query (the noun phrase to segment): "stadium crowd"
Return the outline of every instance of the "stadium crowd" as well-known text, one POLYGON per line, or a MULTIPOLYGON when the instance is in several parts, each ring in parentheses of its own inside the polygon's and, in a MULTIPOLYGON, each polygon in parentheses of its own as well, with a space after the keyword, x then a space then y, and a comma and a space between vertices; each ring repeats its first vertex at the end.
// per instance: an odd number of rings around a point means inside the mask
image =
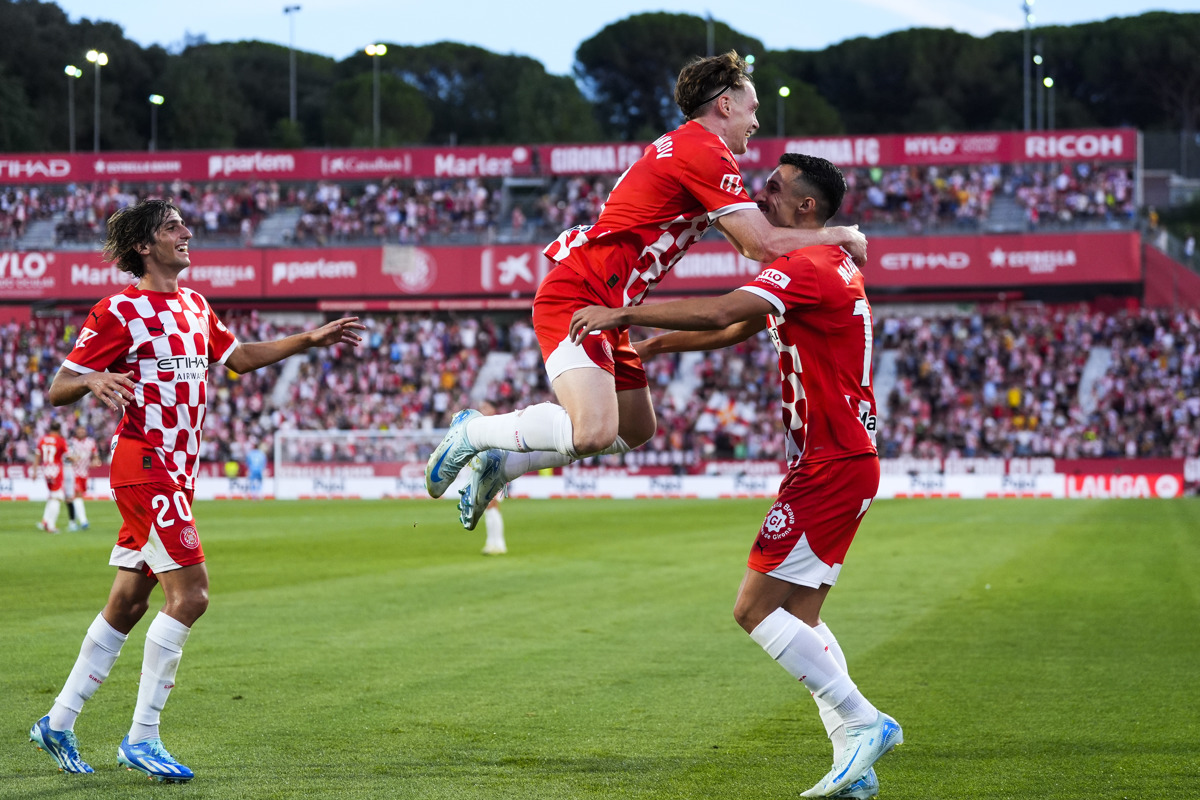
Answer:
MULTIPOLYGON (((244 183, 73 184, 12 188, 0 193, 0 240, 17 243, 35 220, 55 219, 56 243, 66 247, 92 245, 102 237, 104 221, 118 208, 148 196, 172 197, 197 236, 229 246, 248 246, 261 221, 280 211, 290 211, 299 218, 281 243, 314 246, 378 243, 477 243, 495 241, 550 241, 565 228, 594 222, 617 176, 547 177, 540 186, 518 192, 506 189, 502 179, 392 179, 355 183, 321 182, 310 184, 259 181, 244 183)), ((1136 219, 1131 166, 1081 162, 1070 165, 980 165, 953 167, 846 168, 848 191, 836 223, 862 225, 878 233, 916 233, 977 230, 986 222, 996 196, 1012 197, 1029 229, 1067 228, 1098 224, 1131 226, 1136 219)), ((749 171, 745 177, 752 194, 760 188, 770 171, 749 171)))
MULTIPOLYGON (((881 419, 878 447, 883 457, 1109 457, 1200 456, 1200 315, 1143 310, 1106 313, 1083 310, 1032 308, 966 315, 881 315, 876 328, 876 383, 881 419)), ((532 327, 521 317, 408 315, 368 316, 364 347, 312 352, 296 359, 292 375, 281 364, 243 376, 212 369, 203 461, 242 461, 251 447, 272 446, 274 430, 375 429, 430 430, 446 426, 454 411, 487 398, 501 412, 551 399, 532 327)), ((781 459, 776 354, 765 335, 732 348, 695 357, 661 357, 646 365, 659 419, 659 432, 646 446, 624 457, 627 464, 683 465, 710 459, 781 459)), ((75 417, 102 443, 111 435, 117 421, 110 411, 89 399, 60 412, 46 405, 44 391, 76 338, 76 327, 59 318, 45 318, 0 329, 0 463, 28 463, 32 445, 54 418, 75 417)), ((241 340, 272 339, 300 328, 253 313, 235 312, 225 318, 241 340)))

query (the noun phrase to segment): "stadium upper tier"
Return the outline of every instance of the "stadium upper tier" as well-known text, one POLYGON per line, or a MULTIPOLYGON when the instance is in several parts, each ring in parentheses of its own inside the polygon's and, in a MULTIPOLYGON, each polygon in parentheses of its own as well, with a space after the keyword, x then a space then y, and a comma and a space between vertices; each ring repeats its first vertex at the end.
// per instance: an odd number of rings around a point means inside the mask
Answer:
MULTIPOLYGON (((1171 313, 1145 310, 1109 314, 1079 309, 1031 307, 1002 313, 886 315, 877 320, 874 383, 880 414, 879 450, 883 457, 1200 457, 1200 312, 1171 313)), ((272 443, 275 430, 444 428, 453 412, 485 398, 504 411, 551 399, 531 325, 517 316, 392 315, 368 315, 364 347, 315 351, 239 378, 215 368, 201 456, 204 461, 241 460, 248 448, 272 443)), ((767 337, 760 336, 725 351, 658 358, 646 365, 660 425, 651 443, 623 457, 626 464, 687 465, 710 459, 782 459, 776 354, 767 337)), ((28 463, 33 445, 54 419, 82 422, 100 442, 111 436, 116 418, 91 398, 59 411, 46 405, 44 391, 72 345, 80 320, 43 319, 0 327, 0 463, 28 463)), ((227 312, 223 316, 242 341, 271 339, 296 330, 286 319, 227 312)))
MULTIPOLYGON (((105 182, 11 186, 0 191, 0 242, 15 250, 92 249, 103 235, 105 221, 116 209, 150 196, 173 199, 203 246, 305 246, 395 244, 478 244, 549 241, 566 228, 594 221, 617 176, 609 175, 529 178, 397 179, 287 183, 272 180, 150 183, 105 182)), ((1133 165, 1080 161, 1061 164, 981 164, 950 166, 857 167, 844 170, 849 190, 835 223, 861 225, 873 235, 1099 229, 1128 229, 1138 217, 1133 165)), ((747 185, 752 194, 760 188, 770 170, 747 170, 747 185)))

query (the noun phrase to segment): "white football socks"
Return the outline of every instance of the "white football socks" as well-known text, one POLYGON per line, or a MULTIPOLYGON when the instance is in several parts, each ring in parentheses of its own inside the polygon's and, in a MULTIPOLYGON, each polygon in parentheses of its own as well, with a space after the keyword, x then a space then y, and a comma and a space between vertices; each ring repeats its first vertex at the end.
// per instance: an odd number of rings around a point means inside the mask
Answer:
POLYGON ((83 498, 77 497, 71 501, 75 514, 75 520, 80 527, 86 527, 88 524, 83 498))
POLYGON ((49 713, 49 727, 54 730, 71 730, 85 703, 107 678, 128 636, 117 631, 107 623, 102 614, 98 614, 89 627, 82 644, 78 658, 63 688, 49 713))
POLYGON ((512 413, 474 418, 468 422, 465 431, 468 440, 477 450, 500 449, 519 452, 540 451, 554 451, 574 459, 579 457, 573 446, 573 428, 570 417, 563 407, 553 403, 540 403, 512 413))
POLYGON ((814 696, 830 705, 848 728, 874 723, 878 712, 865 698, 832 654, 820 635, 812 628, 780 607, 762 621, 749 635, 790 674, 805 685, 814 696))
MULTIPOLYGON (((846 742, 845 725, 840 717, 829 703, 813 694, 814 700, 818 708, 819 714, 828 736, 833 746, 835 756, 844 749, 846 742)), ((823 622, 813 629, 825 643, 830 654, 844 671, 848 672, 847 663, 840 645, 827 625, 823 622)))
POLYGON ((161 712, 169 695, 175 684, 175 677, 190 628, 160 611, 147 630, 144 657, 137 701, 129 734, 129 744, 135 744, 159 737, 158 731, 161 712))
POLYGON ((498 508, 488 507, 485 511, 483 516, 486 534, 485 546, 502 550, 506 549, 506 544, 504 536, 504 524, 503 517, 498 508))
POLYGON ((51 529, 56 528, 57 518, 59 514, 61 500, 51 498, 47 501, 44 509, 43 518, 43 522, 46 527, 51 529))

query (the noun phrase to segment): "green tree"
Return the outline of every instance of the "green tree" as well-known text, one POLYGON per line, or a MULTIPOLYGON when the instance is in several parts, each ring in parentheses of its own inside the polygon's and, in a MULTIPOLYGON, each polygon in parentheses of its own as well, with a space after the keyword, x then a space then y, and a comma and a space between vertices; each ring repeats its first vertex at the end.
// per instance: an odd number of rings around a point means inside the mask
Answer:
MULTIPOLYGON (((679 72, 689 60, 707 53, 707 20, 687 14, 649 13, 635 15, 607 26, 577 48, 575 74, 595 106, 597 118, 607 137, 639 141, 651 140, 682 123, 682 117, 674 102, 674 87, 679 72)), ((766 50, 760 41, 735 31, 724 23, 713 22, 715 53, 735 49, 741 54, 763 54, 766 50)))
MULTIPOLYGON (((370 147, 373 143, 374 97, 374 75, 370 72, 339 81, 334 85, 324 120, 324 138, 327 145, 337 146, 370 147)), ((433 116, 426 104, 425 99, 417 89, 391 74, 380 74, 380 146, 393 146, 425 142, 432 128, 433 116)))

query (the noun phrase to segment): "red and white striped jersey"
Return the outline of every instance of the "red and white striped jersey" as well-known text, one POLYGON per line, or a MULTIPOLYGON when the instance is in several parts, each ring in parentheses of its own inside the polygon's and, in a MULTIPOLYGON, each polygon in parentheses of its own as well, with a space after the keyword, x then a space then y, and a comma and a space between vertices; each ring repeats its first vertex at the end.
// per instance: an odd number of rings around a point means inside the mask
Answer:
POLYGON ((85 436, 84 438, 72 438, 68 441, 67 462, 71 467, 76 478, 87 478, 92 464, 93 458, 97 451, 97 446, 94 439, 85 436))
POLYGON ((877 452, 875 444, 877 423, 876 406, 871 383, 872 374, 873 326, 870 305, 865 295, 863 275, 843 248, 833 246, 813 246, 795 250, 775 261, 741 289, 761 296, 775 306, 776 313, 768 315, 768 329, 779 356, 783 410, 789 466, 877 452))
POLYGON ((734 211, 757 208, 744 187, 739 165, 722 139, 693 120, 657 139, 615 184, 595 224, 566 230, 544 250, 546 256, 580 274, 607 306, 614 308, 639 305, 647 294, 719 217, 734 211))
POLYGON ((104 370, 121 373, 133 372, 134 394, 113 437, 110 484, 114 487, 154 482, 173 483, 184 488, 193 488, 205 414, 208 368, 211 362, 224 363, 239 343, 223 324, 202 295, 186 287, 172 293, 144 291, 131 287, 94 305, 64 366, 80 374, 104 370))

